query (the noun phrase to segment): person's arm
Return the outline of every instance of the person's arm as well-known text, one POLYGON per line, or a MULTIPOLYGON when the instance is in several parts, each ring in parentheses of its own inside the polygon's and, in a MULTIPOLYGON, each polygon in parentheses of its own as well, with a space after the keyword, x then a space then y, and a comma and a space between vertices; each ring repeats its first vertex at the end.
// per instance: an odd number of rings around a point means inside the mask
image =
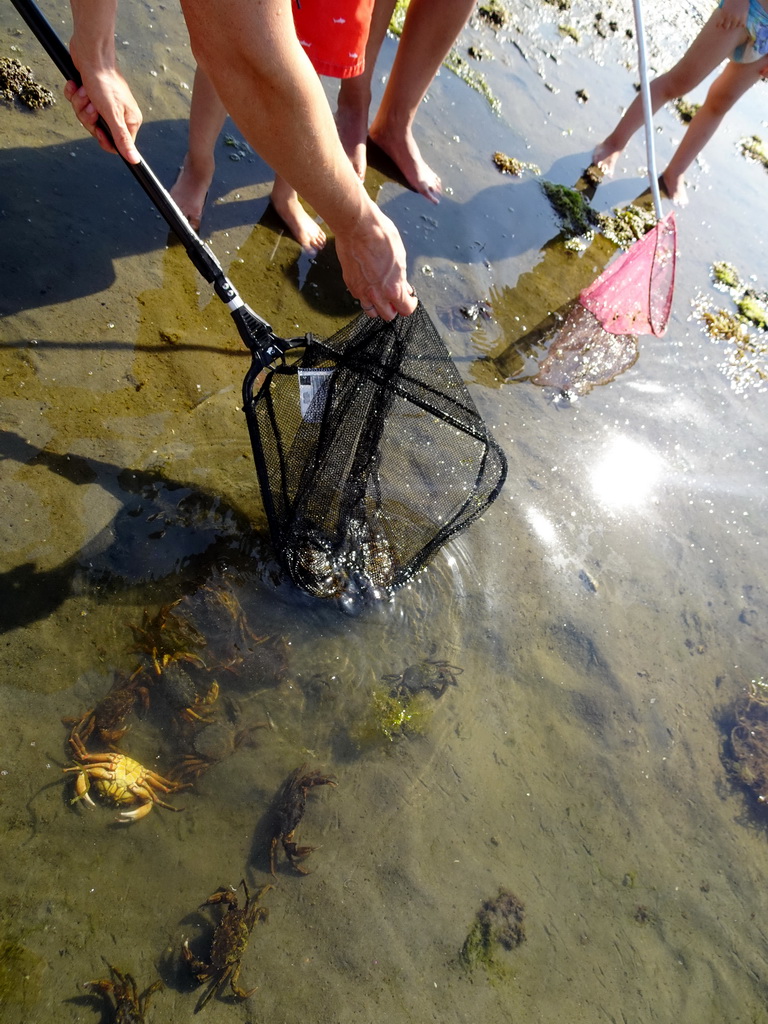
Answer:
POLYGON ((223 104, 247 140, 277 174, 283 177, 324 219, 336 236, 336 246, 346 285, 370 315, 391 319, 396 313, 409 314, 417 302, 406 278, 404 246, 394 225, 368 197, 340 143, 334 119, 319 80, 297 38, 289 0, 181 0, 195 58, 211 80, 223 104))
POLYGON ((73 20, 73 33, 69 50, 84 83, 79 90, 73 81, 65 85, 65 96, 71 102, 76 115, 85 128, 97 138, 102 148, 110 152, 118 151, 129 163, 138 163, 140 158, 134 143, 142 120, 141 112, 127 84, 117 68, 114 40, 117 0, 71 0, 73 20), (114 140, 114 147, 96 123, 99 115, 107 122, 114 140))

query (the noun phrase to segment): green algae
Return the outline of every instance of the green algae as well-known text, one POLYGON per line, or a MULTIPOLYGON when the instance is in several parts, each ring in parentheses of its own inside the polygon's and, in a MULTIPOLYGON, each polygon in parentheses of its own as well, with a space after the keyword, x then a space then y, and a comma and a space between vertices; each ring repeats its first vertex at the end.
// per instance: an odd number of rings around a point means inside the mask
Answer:
POLYGON ((691 102, 683 98, 679 98, 672 102, 673 109, 682 123, 689 123, 693 118, 700 108, 700 104, 691 102))
POLYGON ((455 49, 451 49, 444 61, 443 65, 473 89, 483 96, 493 112, 497 114, 501 111, 501 102, 493 93, 489 86, 485 77, 482 73, 475 71, 469 64, 455 49))
POLYGON ((762 330, 768 330, 768 309, 765 305, 754 292, 748 291, 738 300, 737 305, 738 311, 745 320, 753 324, 762 330))
POLYGON ((558 27, 558 32, 565 37, 572 38, 574 42, 579 43, 581 39, 580 34, 576 28, 570 25, 560 24, 558 27))
POLYGON ((518 897, 508 891, 501 889, 496 897, 484 900, 465 939, 459 954, 460 960, 469 971, 482 967, 491 974, 499 974, 503 972, 503 965, 498 959, 499 948, 511 951, 526 940, 524 923, 525 909, 518 897))
POLYGON ((43 960, 19 942, 5 940, 0 942, 0 1005, 7 1007, 11 1005, 30 1007, 36 1003, 42 990, 42 976, 44 964, 43 960))
POLYGON ((757 135, 753 135, 741 140, 739 144, 740 150, 743 156, 750 160, 760 163, 764 168, 768 169, 768 151, 764 142, 757 135))
POLYGON ((736 289, 740 289, 743 287, 739 273, 736 267, 732 264, 726 261, 718 261, 713 264, 712 269, 713 278, 715 282, 727 288, 736 289))
POLYGON ((387 689, 377 689, 372 691, 367 714, 353 738, 361 745, 368 745, 384 740, 391 741, 420 734, 424 732, 431 710, 421 694, 393 693, 387 689))
POLYGON ((566 186, 556 184, 545 180, 540 183, 544 192, 560 222, 561 232, 567 239, 571 239, 592 234, 598 222, 597 215, 581 192, 566 186))

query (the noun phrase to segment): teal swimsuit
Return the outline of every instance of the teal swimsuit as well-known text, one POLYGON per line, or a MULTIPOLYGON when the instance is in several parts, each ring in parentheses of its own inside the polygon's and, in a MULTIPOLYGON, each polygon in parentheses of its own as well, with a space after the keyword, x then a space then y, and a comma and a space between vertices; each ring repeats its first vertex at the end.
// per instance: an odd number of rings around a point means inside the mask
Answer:
MULTIPOLYGON (((735 48, 731 59, 738 63, 750 63, 760 59, 768 53, 768 11, 756 0, 749 0, 749 11, 747 17, 746 28, 750 38, 742 44, 735 48)), ((719 7, 723 6, 724 0, 720 1, 719 7)))

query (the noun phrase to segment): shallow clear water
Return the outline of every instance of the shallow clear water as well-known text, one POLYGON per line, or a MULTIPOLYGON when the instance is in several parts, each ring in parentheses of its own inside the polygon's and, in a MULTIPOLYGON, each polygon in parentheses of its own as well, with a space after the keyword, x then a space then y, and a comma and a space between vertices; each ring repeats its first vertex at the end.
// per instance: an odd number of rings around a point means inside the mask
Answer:
MULTIPOLYGON (((531 381, 548 348, 514 343, 601 271, 609 255, 599 244, 581 257, 563 254, 554 216, 534 176, 502 177, 490 159, 495 150, 538 164, 545 179, 572 186, 633 92, 631 12, 603 5, 620 26, 603 41, 592 29, 597 6, 520 5, 506 33, 471 24, 459 45, 482 44, 496 57, 477 65, 502 103, 500 116, 453 74, 441 72, 419 117, 419 140, 450 191, 437 209, 371 171, 368 184, 405 236, 415 283, 510 463, 509 479, 497 503, 391 603, 353 619, 276 583, 238 394, 248 358, 227 316, 121 166, 83 138, 64 102, 36 115, 3 104, 0 440, 2 455, 2 679, 0 1021, 96 1021, 102 1001, 81 986, 108 975, 104 959, 146 985, 161 977, 147 1020, 189 1019, 198 996, 179 952, 185 938, 203 955, 219 910, 197 908, 219 886, 274 884, 243 961, 240 985, 259 990, 241 1003, 226 994, 203 1010, 210 1021, 650 1021, 765 1022, 765 815, 728 777, 722 759, 727 711, 764 668, 768 637, 765 415, 759 358, 736 373, 734 343, 708 339, 691 313, 693 301, 729 304, 711 285, 710 266, 727 259, 765 290, 765 171, 738 154, 738 139, 766 131, 763 84, 740 102, 689 176, 691 205, 678 212, 678 278, 670 327, 664 339, 641 338, 633 366, 569 404, 531 381), (113 825, 114 810, 73 805, 64 719, 82 715, 140 660, 133 627, 174 601, 196 618, 219 662, 238 648, 239 662, 215 673, 222 693, 210 710, 224 734, 265 723, 186 791, 131 826, 113 825), (406 668, 429 658, 455 665, 455 685, 424 701, 423 732, 390 741, 370 728, 371 698, 406 668), (296 840, 315 847, 302 877, 280 859, 276 881, 269 875, 269 805, 285 776, 303 762, 337 779, 311 791, 296 840), (483 902, 504 889, 524 903, 526 941, 511 951, 495 948, 495 969, 466 970, 459 953, 483 902), (205 587, 235 597, 256 640, 210 616, 205 587), (458 306, 488 301, 494 320, 463 321, 458 306), (580 43, 557 32, 563 22, 580 28, 580 43)), ((354 315, 330 254, 311 265, 264 216, 271 174, 254 155, 221 139, 218 174, 203 229, 244 298, 282 334, 331 331, 354 315)), ((177 10, 122 4, 122 61, 146 112, 141 148, 161 179, 171 181, 184 149, 191 62, 177 10)), ((161 701, 133 719, 119 746, 163 774, 184 747, 161 701)), ((702 9, 654 6, 647 16, 657 70, 677 56, 702 9)), ((629 202, 645 189, 643 139, 638 135, 593 201, 600 210, 629 202)), ((10 9, 0 13, 1 53, 31 64, 39 80, 58 90, 57 77, 10 9)), ((661 167, 683 129, 666 109, 656 117, 661 167)), ((384 75, 395 48, 390 40, 381 58, 384 75)))

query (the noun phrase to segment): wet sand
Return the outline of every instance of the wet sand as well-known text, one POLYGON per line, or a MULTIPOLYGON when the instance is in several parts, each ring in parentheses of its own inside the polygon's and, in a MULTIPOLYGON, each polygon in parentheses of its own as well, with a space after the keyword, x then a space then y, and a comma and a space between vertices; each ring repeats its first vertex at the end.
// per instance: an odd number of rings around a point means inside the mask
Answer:
MULTIPOLYGON (((108 975, 103 959, 135 975, 141 989, 161 977, 147 1020, 188 1020, 198 997, 179 952, 184 939, 203 955, 218 911, 196 909, 220 885, 274 883, 244 959, 240 984, 259 990, 246 1000, 214 999, 203 1012, 210 1021, 584 1021, 765 1022, 765 813, 727 774, 722 759, 728 708, 764 670, 767 621, 763 394, 758 387, 735 388, 726 370, 733 346, 706 338, 690 312, 700 294, 722 303, 709 278, 713 261, 728 259, 766 288, 764 243, 753 226, 765 204, 765 170, 738 155, 738 139, 765 130, 761 85, 735 109, 690 176, 691 205, 678 213, 679 263, 672 321, 664 339, 642 338, 634 366, 569 405, 530 381, 547 347, 511 352, 557 280, 567 294, 605 266, 604 250, 570 258, 554 243, 559 227, 534 175, 501 176, 490 158, 496 150, 539 165, 544 179, 572 186, 595 145, 635 93, 630 14, 616 5, 598 8, 617 28, 595 31, 596 6, 522 5, 499 36, 478 21, 466 28, 458 50, 481 44, 495 57, 477 64, 502 104, 499 116, 457 77, 442 71, 419 117, 419 140, 450 191, 437 209, 371 170, 367 185, 404 233, 415 283, 510 463, 510 477, 498 502, 389 605, 354 619, 277 584, 239 398, 248 357, 227 315, 121 166, 82 136, 63 102, 37 114, 2 105, 2 383, 0 393, 3 489, 2 566, 3 713, 0 1022, 98 1020, 99 1002, 81 984, 108 975), (271 721, 185 792, 134 825, 118 826, 110 809, 70 806, 65 718, 86 712, 139 658, 132 626, 167 602, 227 583, 255 633, 275 645, 268 658, 255 646, 235 671, 220 672, 217 717, 236 728, 271 721), (431 657, 463 669, 441 697, 427 696, 423 734, 361 743, 373 692, 389 685, 383 678, 431 657), (302 762, 334 776, 339 786, 313 789, 296 840, 315 847, 302 877, 281 860, 276 880, 269 875, 269 805, 285 776, 302 762), (524 903, 526 940, 514 950, 495 949, 493 969, 467 970, 459 954, 482 903, 503 889, 524 903), (487 301, 494 319, 463 322, 459 306, 487 301), (519 379, 503 380, 487 359, 506 351, 519 379), (559 23, 579 28, 579 42, 559 31, 559 23)), ((311 265, 265 216, 271 173, 227 125, 204 232, 244 298, 282 334, 329 333, 355 315, 330 251, 311 265)), ((123 63, 145 110, 141 148, 161 178, 170 183, 183 153, 192 64, 178 11, 121 5, 123 63)), ((134 719, 120 747, 163 774, 181 750, 160 703, 134 719)), ((655 69, 668 66, 707 6, 646 12, 655 69)), ((643 139, 638 136, 593 201, 600 210, 629 202, 645 189, 643 139)), ((0 15, 4 55, 18 55, 50 89, 60 84, 11 10, 0 15)), ((683 129, 670 110, 657 115, 659 160, 667 158, 683 129)), ((381 59, 384 75, 396 47, 390 40, 381 59)), ((55 24, 67 6, 45 5, 55 24)))

